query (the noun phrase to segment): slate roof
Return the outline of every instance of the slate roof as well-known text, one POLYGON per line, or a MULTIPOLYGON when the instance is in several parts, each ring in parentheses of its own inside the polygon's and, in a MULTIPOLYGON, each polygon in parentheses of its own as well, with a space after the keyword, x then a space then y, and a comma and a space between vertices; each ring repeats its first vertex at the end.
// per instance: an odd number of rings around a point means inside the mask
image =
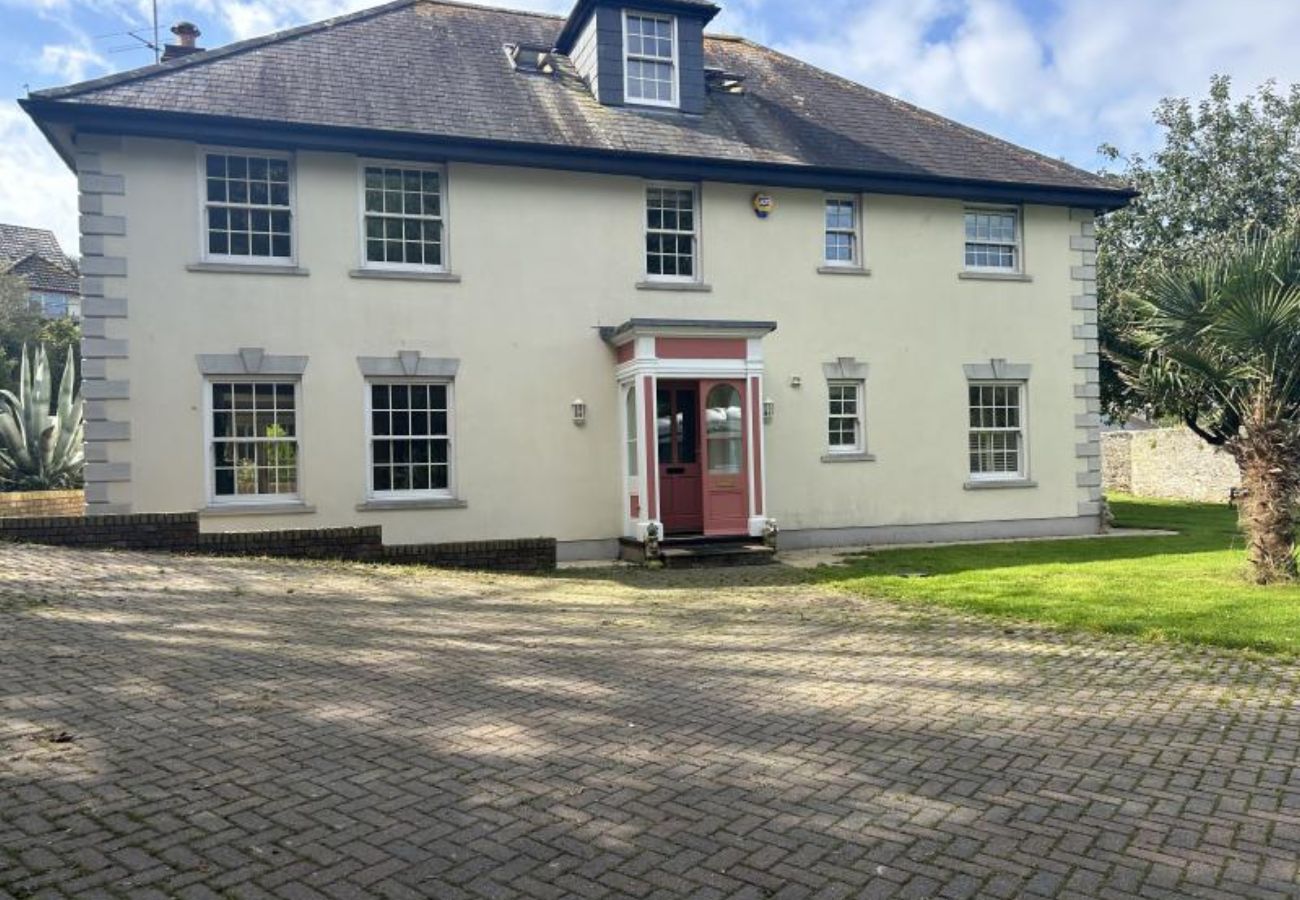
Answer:
POLYGON ((32 290, 74 294, 80 294, 79 277, 76 266, 64 253, 52 231, 16 225, 0 224, 0 272, 21 276, 32 290))
POLYGON ((77 85, 36 92, 32 99, 66 105, 214 116, 564 148, 583 151, 616 151, 743 164, 762 164, 1091 191, 1115 191, 1115 185, 1095 175, 987 135, 744 39, 706 35, 705 64, 745 76, 744 93, 711 92, 703 116, 600 105, 567 61, 554 78, 514 72, 502 48, 506 41, 552 47, 565 22, 563 17, 479 7, 442 0, 400 0, 373 9, 77 85))
POLYGON ((49 230, 16 225, 0 224, 0 263, 7 262, 11 263, 19 259, 35 254, 57 260, 64 260, 65 256, 53 232, 49 230))
POLYGON ((25 281, 30 291, 76 295, 80 295, 80 280, 75 265, 68 260, 54 261, 33 253, 9 265, 7 273, 20 277, 25 281))

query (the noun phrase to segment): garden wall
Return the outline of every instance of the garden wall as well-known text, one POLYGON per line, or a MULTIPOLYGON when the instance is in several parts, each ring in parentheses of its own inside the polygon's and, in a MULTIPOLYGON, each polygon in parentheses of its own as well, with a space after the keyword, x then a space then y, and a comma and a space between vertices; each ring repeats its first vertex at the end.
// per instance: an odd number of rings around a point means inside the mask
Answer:
POLYGON ((1142 497, 1221 503, 1227 503, 1232 489, 1240 485, 1239 473, 1234 459, 1220 448, 1213 447, 1185 428, 1163 428, 1144 431, 1105 433, 1102 439, 1103 461, 1103 486, 1106 491, 1128 493, 1142 497))
POLYGON ((86 548, 165 551, 220 556, 259 556, 306 559, 334 559, 380 563, 417 564, 451 568, 515 571, 542 571, 556 568, 557 541, 547 538, 457 543, 384 546, 380 526, 298 530, 201 533, 198 513, 174 513, 101 516, 48 516, 0 518, 0 541, 31 543, 86 548))
POLYGON ((0 518, 62 516, 82 516, 85 512, 85 499, 83 490, 68 490, 66 491, 45 491, 0 493, 0 518))

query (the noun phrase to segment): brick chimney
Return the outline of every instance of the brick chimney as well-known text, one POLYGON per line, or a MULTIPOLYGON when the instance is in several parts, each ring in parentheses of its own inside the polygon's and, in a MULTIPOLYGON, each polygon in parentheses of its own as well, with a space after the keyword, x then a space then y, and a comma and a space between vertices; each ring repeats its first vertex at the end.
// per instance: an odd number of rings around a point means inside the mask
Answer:
POLYGON ((202 51, 196 44, 197 39, 201 36, 201 32, 193 23, 186 21, 179 21, 169 29, 176 37, 178 42, 174 44, 166 44, 161 61, 167 61, 202 51))

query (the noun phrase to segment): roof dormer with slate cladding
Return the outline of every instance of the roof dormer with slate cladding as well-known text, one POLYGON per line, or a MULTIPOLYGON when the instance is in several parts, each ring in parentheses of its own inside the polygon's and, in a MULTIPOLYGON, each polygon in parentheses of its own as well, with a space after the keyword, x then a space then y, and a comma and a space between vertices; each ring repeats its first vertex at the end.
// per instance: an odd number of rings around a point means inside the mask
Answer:
POLYGON ((703 29, 720 10, 716 5, 700 0, 610 0, 578 0, 557 39, 557 50, 571 57, 575 68, 602 104, 652 107, 699 115, 705 111, 706 87, 703 29))

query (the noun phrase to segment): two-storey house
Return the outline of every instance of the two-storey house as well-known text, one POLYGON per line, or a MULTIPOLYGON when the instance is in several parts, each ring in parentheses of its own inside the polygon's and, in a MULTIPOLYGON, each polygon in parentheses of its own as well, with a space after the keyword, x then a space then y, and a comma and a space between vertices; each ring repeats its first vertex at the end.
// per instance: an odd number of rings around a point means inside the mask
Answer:
POLYGON ((1132 197, 1105 180, 921 110, 744 39, 705 32, 718 7, 704 0, 579 0, 566 18, 430 0, 399 0, 367 11, 29 97, 23 104, 80 179, 83 252, 89 503, 91 512, 199 510, 208 531, 381 524, 389 544, 555 536, 562 558, 612 558, 621 540, 658 535, 762 536, 778 524, 784 546, 1094 533, 1100 528, 1100 482, 1093 218, 1132 197))

